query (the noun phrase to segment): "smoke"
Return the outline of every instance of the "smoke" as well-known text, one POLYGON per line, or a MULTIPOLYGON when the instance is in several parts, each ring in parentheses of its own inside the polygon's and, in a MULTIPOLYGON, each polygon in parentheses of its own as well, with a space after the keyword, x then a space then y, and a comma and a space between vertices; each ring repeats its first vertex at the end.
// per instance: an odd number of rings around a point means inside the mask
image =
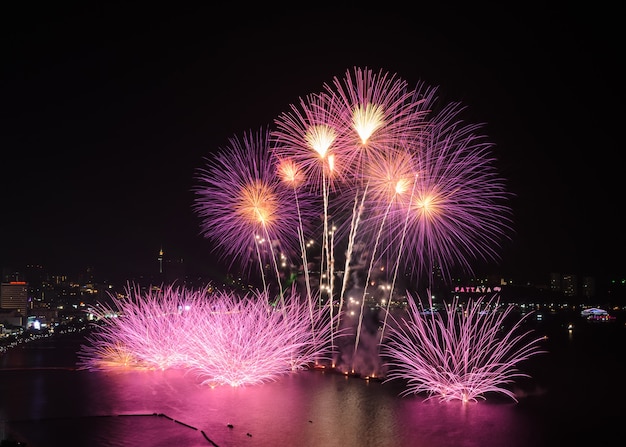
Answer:
POLYGON ((371 309, 365 306, 358 346, 356 346, 359 310, 348 310, 343 318, 340 329, 341 335, 337 340, 337 350, 335 360, 335 368, 339 371, 348 374, 358 373, 362 376, 373 377, 383 377, 386 371, 380 357, 380 332, 382 328, 382 322, 379 317, 380 309, 371 309))

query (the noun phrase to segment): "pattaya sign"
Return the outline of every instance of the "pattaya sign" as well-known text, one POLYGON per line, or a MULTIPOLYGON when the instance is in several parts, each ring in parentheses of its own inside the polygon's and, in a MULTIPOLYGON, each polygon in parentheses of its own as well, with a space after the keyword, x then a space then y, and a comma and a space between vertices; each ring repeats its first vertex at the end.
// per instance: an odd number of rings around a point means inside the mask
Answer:
POLYGON ((489 293, 493 293, 502 291, 500 286, 456 286, 454 290, 455 293, 482 293, 480 294, 489 293))

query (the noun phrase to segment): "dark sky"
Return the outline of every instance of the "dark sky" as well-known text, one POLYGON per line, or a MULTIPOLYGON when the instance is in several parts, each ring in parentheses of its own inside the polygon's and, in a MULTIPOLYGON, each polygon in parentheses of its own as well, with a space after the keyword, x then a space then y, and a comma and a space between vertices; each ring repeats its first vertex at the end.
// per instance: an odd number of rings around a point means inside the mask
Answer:
POLYGON ((626 274, 622 212, 623 198, 622 176, 624 105, 623 47, 618 36, 618 11, 589 9, 590 4, 562 8, 524 4, 521 9, 501 5, 493 9, 419 8, 413 12, 384 4, 373 10, 314 9, 286 16, 266 10, 256 13, 219 14, 208 7, 110 7, 90 5, 68 10, 56 4, 37 9, 22 2, 1 10, 0 121, 0 267, 39 263, 54 273, 72 272, 91 265, 101 272, 141 271, 154 266, 161 245, 169 256, 203 268, 214 260, 210 244, 199 235, 199 222, 191 210, 195 170, 204 164, 203 157, 228 144, 228 138, 270 123, 300 97, 321 90, 323 84, 357 66, 395 73, 412 85, 422 81, 438 87, 441 96, 468 106, 467 121, 485 123, 484 131, 494 143, 500 170, 515 198, 512 202, 516 235, 502 247, 502 261, 488 268, 505 275, 545 281, 550 272, 602 275, 626 274), (392 7, 394 14, 387 14, 381 7, 392 7))

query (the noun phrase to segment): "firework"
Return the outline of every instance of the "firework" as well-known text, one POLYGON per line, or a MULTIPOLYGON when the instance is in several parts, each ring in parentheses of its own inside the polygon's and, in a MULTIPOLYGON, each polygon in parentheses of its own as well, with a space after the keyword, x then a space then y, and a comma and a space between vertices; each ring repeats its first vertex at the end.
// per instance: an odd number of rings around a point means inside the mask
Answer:
POLYGON ((256 259, 262 275, 266 264, 274 267, 274 272, 280 284, 278 259, 300 257, 299 228, 307 228, 311 217, 301 199, 297 210, 293 197, 292 189, 286 186, 279 177, 276 164, 269 151, 269 129, 262 129, 255 133, 245 133, 242 140, 236 137, 230 139, 230 147, 223 149, 213 158, 207 160, 207 165, 196 172, 195 200, 192 208, 201 219, 201 234, 213 241, 222 258, 231 260, 231 268, 237 260, 243 271, 249 271, 251 263, 256 259))
MULTIPOLYGON (((498 176, 492 145, 481 132, 482 125, 464 123, 461 114, 465 109, 459 103, 441 104, 436 89, 419 82, 414 89, 394 74, 356 68, 322 86, 321 91, 303 97, 275 120, 275 129, 256 136, 244 135, 244 141, 232 139, 230 148, 218 154, 205 170, 200 171, 195 209, 202 219, 202 234, 214 241, 225 257, 237 258, 242 266, 256 258, 261 265, 273 265, 280 286, 280 274, 276 259, 283 251, 300 258, 305 283, 310 327, 329 338, 333 348, 334 330, 339 331, 345 295, 349 289, 362 290, 352 358, 356 360, 366 300, 370 303, 374 294, 368 290, 386 283, 380 304, 387 303, 379 348, 390 340, 393 346, 385 352, 389 355, 421 349, 420 341, 395 328, 391 336, 384 337, 398 276, 432 285, 435 268, 449 281, 455 268, 471 274, 474 260, 497 260, 499 243, 509 235, 511 220, 504 180, 498 176), (307 248, 313 228, 319 236, 318 278, 317 291, 312 288, 307 248), (344 256, 344 270, 336 273, 336 251, 344 256), (330 330, 317 326, 321 320, 334 323, 330 330), (343 280, 337 297, 334 284, 339 276, 343 280), (405 351, 396 342, 404 333, 405 351), (326 318, 318 318, 322 307, 330 313, 326 318), (312 223, 321 216, 320 230, 312 223), (333 303, 338 297, 338 312, 333 303)), ((487 375, 484 382, 464 380, 462 391, 441 390, 442 380, 425 380, 413 390, 472 400, 489 389, 487 375)), ((451 328, 433 320, 431 327, 423 323, 419 335, 445 336, 445 341, 431 342, 426 353, 436 359, 437 349, 460 348, 466 342, 455 339, 451 328)), ((195 369, 207 383, 236 383, 249 375, 221 377, 210 362, 196 363, 195 369)), ((460 321, 448 318, 466 331, 476 331, 486 339, 495 335, 479 331, 501 321, 476 318, 460 321)), ((486 368, 501 355, 511 355, 503 346, 489 358, 475 352, 464 366, 482 362, 486 368)), ((255 361, 253 354, 241 353, 242 360, 231 359, 225 351, 216 362, 223 365, 239 363, 242 370, 255 361)), ((516 377, 510 368, 491 376, 491 383, 496 391, 503 378, 516 377)), ((196 352, 208 349, 204 359, 214 358, 219 349, 195 340, 196 352)), ((534 353, 532 346, 512 353, 509 366, 534 353)), ((242 327, 252 326, 243 316, 219 321, 242 327)), ((396 358, 394 366, 401 369, 402 359, 410 369, 415 362, 408 353, 405 358, 396 358)), ((292 310, 282 301, 283 319, 292 310)), ((237 314, 253 312, 245 307, 237 314)), ((235 371, 230 366, 216 369, 235 371)), ((506 342, 518 342, 507 335, 506 342)), ((219 346, 228 346, 226 338, 219 346)))
MULTIPOLYGON (((382 280, 392 284, 386 302, 391 303, 398 274, 421 281, 426 274, 430 286, 435 267, 448 280, 454 267, 472 273, 472 261, 478 258, 497 259, 497 247, 510 229, 510 216, 504 182, 497 174, 490 144, 480 132, 480 125, 464 124, 460 113, 465 109, 456 103, 441 106, 436 89, 421 83, 411 90, 405 81, 392 74, 357 68, 325 85, 322 92, 306 96, 275 120, 277 129, 272 132, 272 153, 282 166, 288 166, 293 185, 295 194, 308 186, 308 192, 321 194, 322 217, 319 291, 332 303, 335 298, 335 253, 340 246, 345 257, 339 300, 338 315, 342 314, 345 294, 352 280, 360 278, 362 291, 361 310, 355 343, 355 354, 359 344, 360 328, 369 287, 382 280)), ((303 231, 299 235, 303 263, 307 264, 303 231)))
POLYGON ((298 165, 303 175, 304 182, 308 189, 317 194, 325 195, 333 186, 336 179, 341 179, 341 169, 336 156, 337 138, 342 130, 338 122, 338 117, 332 115, 332 98, 324 94, 310 94, 300 100, 298 105, 291 105, 289 112, 282 113, 275 121, 276 129, 271 132, 273 142, 272 149, 274 156, 283 160, 290 160, 298 165))
POLYGON ((497 298, 470 300, 464 308, 455 300, 439 312, 424 314, 418 307, 415 300, 409 298, 406 318, 389 316, 393 323, 388 326, 388 337, 381 349, 382 356, 387 360, 388 371, 386 381, 400 379, 407 382, 407 387, 400 395, 427 393, 428 399, 437 398, 443 401, 458 400, 465 402, 485 399, 485 394, 490 392, 503 394, 517 402, 515 394, 505 387, 516 378, 529 376, 518 369, 519 364, 542 352, 540 343, 544 338, 532 338, 532 330, 523 331, 522 324, 531 313, 511 325, 508 320, 514 308, 510 305, 499 305, 497 298))
POLYGON ((189 309, 200 300, 201 295, 196 291, 169 286, 161 290, 153 288, 143 291, 136 285, 127 285, 125 298, 112 297, 113 305, 100 304, 90 310, 98 325, 96 330, 88 335, 87 343, 82 346, 79 352, 79 367, 86 369, 138 368, 163 370, 185 365, 184 353, 180 348, 184 343, 185 337, 193 322, 189 309))
POLYGON ((402 147, 404 142, 410 140, 427 131, 428 122, 424 119, 428 110, 430 98, 432 94, 431 90, 419 85, 414 89, 408 88, 407 82, 396 75, 381 70, 375 74, 373 70, 355 67, 353 72, 346 71, 343 78, 334 77, 332 84, 325 84, 325 93, 333 100, 329 101, 332 108, 331 116, 336 117, 335 126, 340 128, 337 154, 346 170, 350 173, 349 179, 362 179, 363 165, 371 154, 391 154, 397 149, 402 147))
POLYGON ((202 312, 203 317, 186 342, 189 353, 188 368, 203 384, 212 386, 221 385, 240 386, 272 381, 285 374, 307 368, 317 362, 330 359, 331 354, 330 337, 331 323, 328 319, 329 313, 327 309, 316 310, 314 324, 310 324, 308 303, 304 300, 298 300, 296 295, 290 295, 284 308, 279 310, 270 305, 267 293, 257 292, 241 297, 219 291, 202 312))
POLYGON ((511 210, 508 204, 511 194, 507 192, 505 182, 498 174, 492 150, 493 144, 482 134, 480 125, 463 123, 460 117, 463 108, 458 104, 450 104, 432 118, 429 135, 420 142, 421 151, 417 157, 417 177, 414 191, 404 210, 399 210, 394 217, 396 226, 392 231, 396 234, 405 232, 405 265, 410 266, 410 272, 418 278, 438 267, 446 279, 450 279, 453 266, 467 273, 472 273, 472 260, 497 260, 500 243, 508 237, 511 230, 511 210))
POLYGON ((344 129, 340 126, 339 117, 333 115, 332 96, 321 94, 312 94, 300 99, 299 106, 291 105, 291 111, 281 114, 275 121, 278 130, 272 132, 273 143, 272 150, 274 155, 284 163, 288 160, 297 165, 301 171, 308 191, 321 197, 322 209, 322 234, 320 272, 320 278, 327 277, 326 287, 332 300, 333 274, 333 248, 330 242, 329 209, 329 197, 343 173, 340 162, 337 158, 337 144, 339 133, 344 129))
POLYGON ((221 258, 249 273, 257 262, 264 287, 246 294, 168 287, 144 291, 129 286, 126 297, 94 310, 99 325, 80 352, 81 366, 87 369, 141 368, 148 369, 184 368, 203 384, 239 386, 275 380, 280 376, 329 359, 336 368, 335 337, 354 335, 351 372, 355 369, 366 300, 371 304, 373 287, 385 296, 375 306, 383 308, 384 322, 376 337, 377 356, 387 359, 388 380, 403 379, 409 383, 404 395, 425 392, 442 400, 476 401, 492 391, 516 398, 505 386, 515 378, 525 376, 516 366, 539 352, 539 339, 529 340, 530 331, 519 334, 524 318, 505 331, 513 309, 494 300, 469 302, 461 313, 457 300, 438 314, 421 316, 416 301, 409 294, 407 316, 395 319, 390 308, 399 276, 420 281, 427 275, 431 287, 435 267, 449 280, 454 267, 471 273, 474 259, 497 260, 499 243, 512 228, 505 181, 499 177, 490 141, 481 133, 482 125, 464 123, 461 114, 465 109, 458 103, 440 105, 437 90, 419 82, 414 89, 394 74, 357 68, 302 99, 274 121, 275 126, 229 139, 229 145, 206 159, 206 165, 197 171, 193 209, 201 219, 200 233, 212 241, 221 258), (317 288, 312 287, 308 249, 312 232, 321 232, 317 288), (358 319, 340 325, 345 295, 350 287, 363 293, 349 305, 361 307, 358 319), (335 310, 335 251, 345 256, 341 288, 335 310), (301 296, 296 279, 302 270, 307 298, 301 296), (266 273, 273 268, 276 284, 270 282, 266 273), (280 305, 270 285, 279 288, 280 305))
MULTIPOLYGON (((312 94, 300 99, 299 106, 291 105, 291 112, 281 114, 276 121, 277 129, 272 135, 274 141, 273 153, 283 164, 289 161, 300 167, 308 191, 321 196, 322 210, 322 235, 319 270, 319 296, 322 300, 322 290, 326 293, 330 302, 329 310, 333 313, 334 263, 334 225, 329 223, 329 200, 330 194, 343 173, 336 156, 339 133, 344 130, 340 125, 340 118, 333 114, 333 97, 323 94, 312 94)), ((301 253, 306 253, 304 232, 301 241, 301 253)), ((307 290, 310 290, 308 273, 306 274, 307 290)), ((304 261, 304 270, 309 271, 305 257, 304 261)))
MULTIPOLYGON (((342 79, 336 77, 332 84, 324 84, 322 93, 307 96, 276 120, 277 130, 272 133, 275 143, 272 149, 278 158, 295 160, 305 168, 306 175, 314 191, 321 191, 323 198, 323 220, 320 276, 327 279, 323 287, 332 302, 334 294, 335 243, 341 244, 348 239, 342 287, 339 297, 339 313, 342 309, 344 294, 348 283, 354 246, 361 216, 365 208, 370 179, 366 168, 381 159, 401 161, 407 145, 428 129, 428 122, 424 120, 435 91, 420 85, 414 90, 410 90, 405 81, 392 74, 365 69, 355 68, 353 73, 348 70, 342 79), (350 217, 345 210, 353 210, 350 217)), ((373 187, 375 196, 379 191, 376 178, 373 187)))
POLYGON ((307 251, 307 242, 305 238, 304 227, 302 221, 302 215, 300 209, 300 195, 298 192, 299 187, 304 183, 305 179, 304 173, 294 161, 289 159, 283 160, 277 157, 278 163, 277 162, 278 174, 283 182, 292 187, 293 191, 293 195, 297 210, 299 223, 298 232, 302 265, 306 294, 309 305, 311 316, 311 321, 314 322, 313 311, 314 303, 310 280, 309 265, 307 251))
POLYGON ((223 385, 238 386, 255 384, 275 380, 282 375, 307 368, 314 364, 331 358, 332 350, 329 336, 333 322, 328 320, 330 314, 326 308, 316 309, 312 322, 308 303, 291 290, 282 308, 273 307, 267 291, 240 296, 230 292, 209 292, 170 286, 158 291, 142 291, 137 287, 128 286, 126 299, 116 299, 113 306, 101 306, 93 312, 99 322, 79 352, 79 368, 91 370, 139 369, 183 369, 198 378, 203 385, 223 385))

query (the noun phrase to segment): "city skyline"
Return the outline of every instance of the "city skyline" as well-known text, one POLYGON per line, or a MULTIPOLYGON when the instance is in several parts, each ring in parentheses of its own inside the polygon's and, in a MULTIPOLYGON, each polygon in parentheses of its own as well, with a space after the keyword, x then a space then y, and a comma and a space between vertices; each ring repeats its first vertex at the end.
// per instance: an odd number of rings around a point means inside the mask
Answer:
MULTIPOLYGON (((90 266, 71 272, 58 271, 43 265, 29 264, 22 266, 0 266, 0 282, 6 283, 15 282, 26 282, 29 286, 45 284, 72 284, 76 286, 90 285, 94 288, 106 283, 109 287, 122 288, 129 283, 157 286, 161 285, 186 284, 191 287, 196 287, 211 284, 218 287, 238 284, 246 289, 256 280, 236 270, 202 271, 186 266, 184 259, 168 259, 164 251, 160 249, 159 254, 152 266, 146 266, 128 274, 117 277, 96 270, 90 266)), ((543 272, 536 275, 536 279, 530 278, 506 276, 491 272, 481 275, 459 275, 444 284, 441 290, 453 294, 487 295, 501 292, 501 286, 533 288, 537 291, 556 292, 570 297, 621 298, 626 280, 620 276, 609 277, 601 276, 578 275, 570 272, 543 272)), ((337 281, 343 276, 343 271, 336 271, 337 281)))
POLYGON ((422 81, 439 88, 440 96, 466 105, 468 122, 485 123, 485 133, 494 143, 498 165, 511 193, 515 235, 501 247, 501 262, 478 265, 475 270, 531 279, 545 277, 552 272, 601 277, 626 274, 619 215, 622 189, 616 157, 618 119, 608 106, 619 98, 616 61, 611 57, 614 42, 609 25, 592 37, 580 32, 582 23, 609 20, 599 14, 570 10, 561 15, 512 10, 502 11, 498 21, 486 20, 479 9, 446 16, 446 26, 399 17, 376 21, 359 42, 344 21, 364 18, 338 15, 321 27, 316 43, 297 41, 304 18, 275 18, 261 23, 234 22, 222 33, 202 22, 209 14, 200 10, 149 11, 144 18, 143 11, 83 10, 64 18, 60 11, 40 11, 27 19, 24 11, 14 11, 14 23, 1 33, 9 53, 1 74, 6 89, 2 127, 3 164, 0 187, 4 205, 0 225, 0 268, 35 263, 63 272, 93 266, 98 271, 122 274, 157 265, 158 249, 202 270, 215 268, 211 243, 199 235, 199 220, 192 212, 194 175, 206 156, 227 145, 228 138, 270 123, 293 103, 356 65, 398 73, 411 87, 422 81))

